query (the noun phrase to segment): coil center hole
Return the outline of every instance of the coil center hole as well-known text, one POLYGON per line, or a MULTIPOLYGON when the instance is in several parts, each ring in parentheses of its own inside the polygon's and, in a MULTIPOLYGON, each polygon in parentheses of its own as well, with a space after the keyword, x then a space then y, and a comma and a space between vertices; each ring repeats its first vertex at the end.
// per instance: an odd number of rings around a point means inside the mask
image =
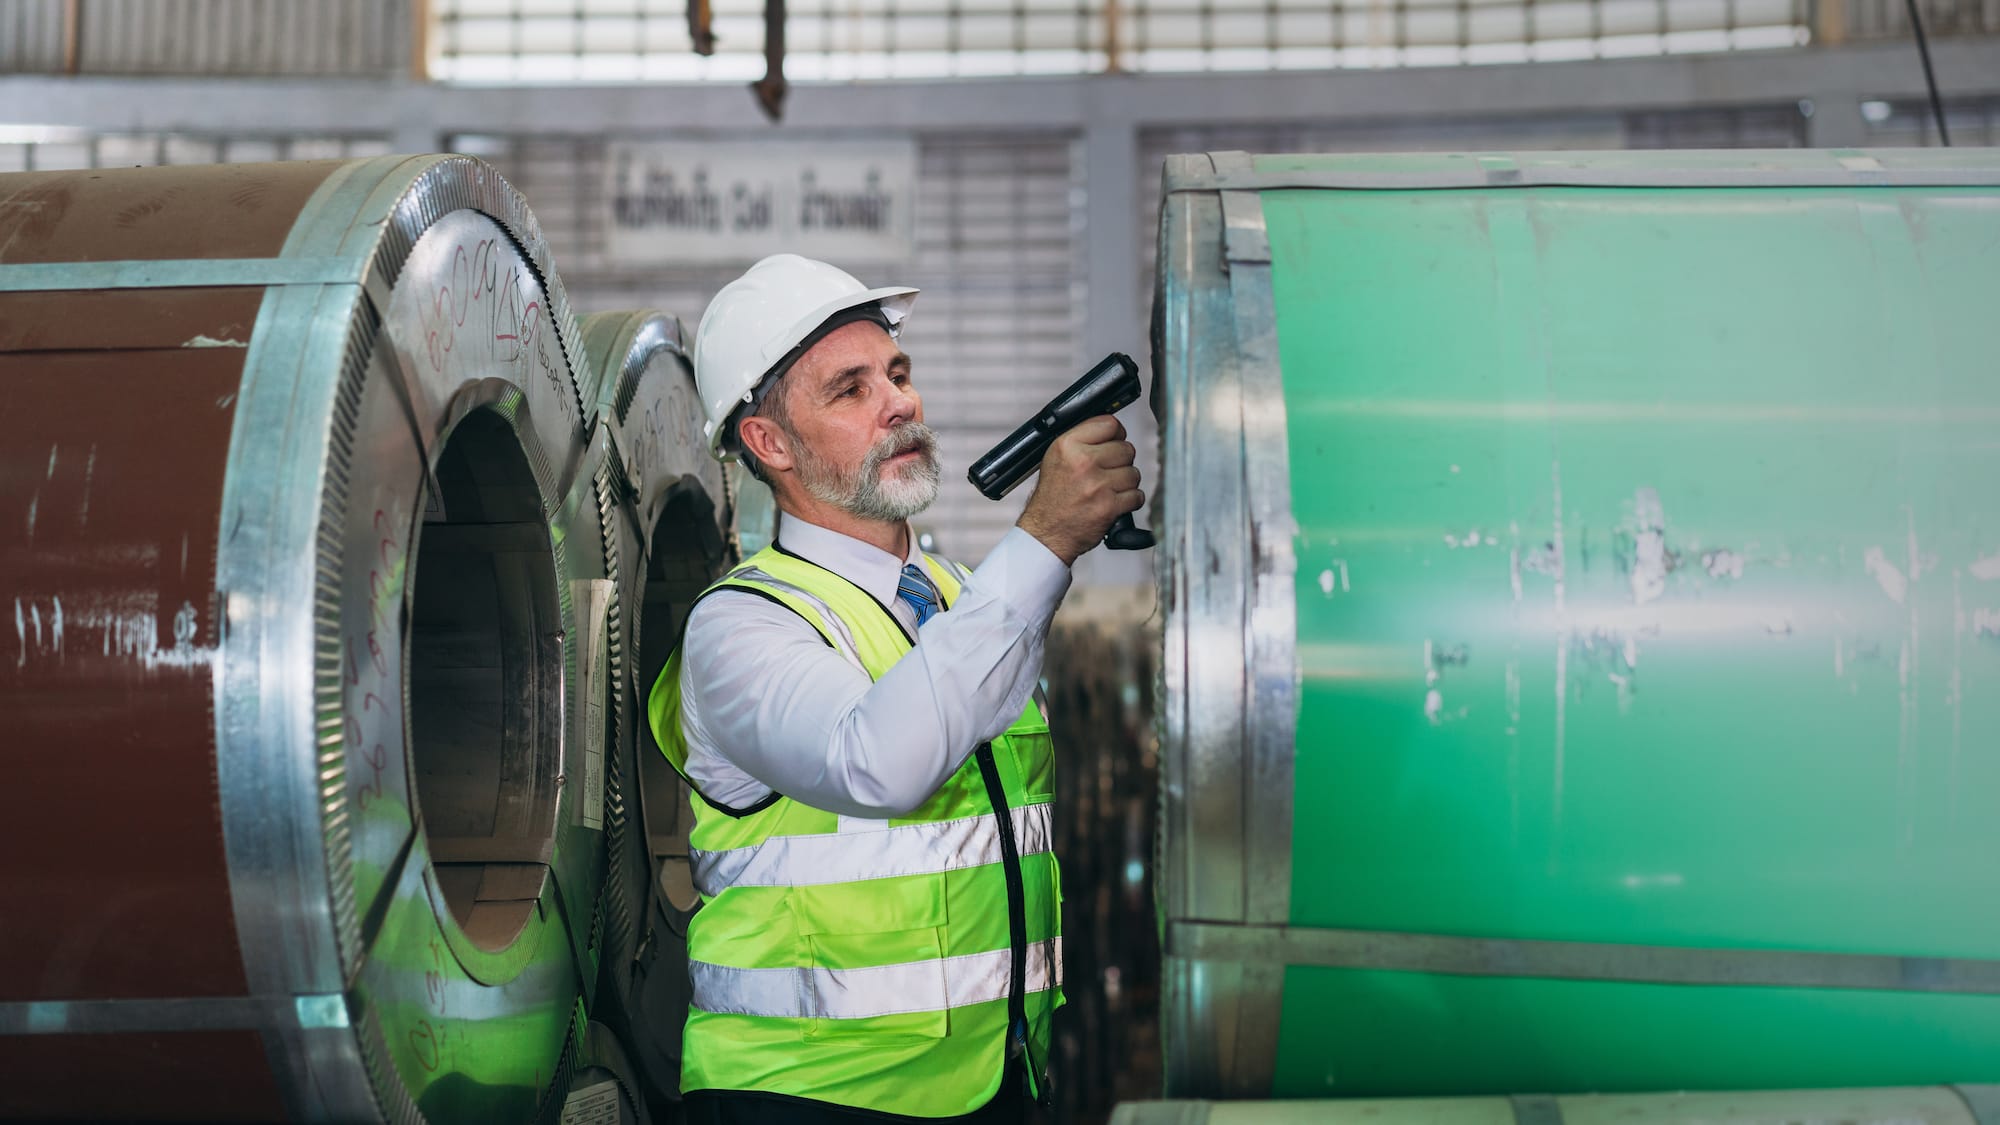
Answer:
POLYGON ((430 496, 417 552, 408 684, 417 798, 437 881, 453 917, 475 945, 493 952, 511 945, 529 921, 546 883, 558 808, 563 674, 562 623, 554 556, 534 473, 509 420, 488 408, 468 414, 450 433, 435 471, 439 495, 430 496))

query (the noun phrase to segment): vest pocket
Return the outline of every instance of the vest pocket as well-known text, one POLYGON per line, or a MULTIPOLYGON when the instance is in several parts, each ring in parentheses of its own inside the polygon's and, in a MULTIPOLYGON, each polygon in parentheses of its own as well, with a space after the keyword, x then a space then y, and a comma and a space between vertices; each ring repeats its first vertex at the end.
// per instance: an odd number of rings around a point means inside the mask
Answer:
POLYGON ((807 956, 804 1038, 814 1040, 847 1037, 937 1039, 947 1035, 949 1002, 943 957, 946 913, 943 880, 933 875, 797 888, 792 902, 807 956))
POLYGON ((1022 791, 1030 803, 1049 800, 1054 796, 1055 783, 1051 733, 1046 723, 1033 716, 1031 703, 1030 713, 1006 732, 1006 737, 1012 745, 1022 784, 1022 791))

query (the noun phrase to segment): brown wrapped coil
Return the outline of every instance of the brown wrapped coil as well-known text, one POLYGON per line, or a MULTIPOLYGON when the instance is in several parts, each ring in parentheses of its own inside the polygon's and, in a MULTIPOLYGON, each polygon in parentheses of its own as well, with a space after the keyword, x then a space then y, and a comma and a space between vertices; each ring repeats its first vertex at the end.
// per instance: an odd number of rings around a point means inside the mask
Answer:
POLYGON ((572 1071, 589 1060, 586 1007, 602 941, 607 761, 625 752, 606 703, 631 674, 612 636, 624 619, 615 573, 619 494, 574 327, 533 215, 492 169, 463 157, 390 157, 356 162, 0 175, 0 571, 16 643, 0 660, 5 762, 15 772, 4 843, 18 861, 0 876, 0 1113, 26 1117, 521 1121, 560 1114, 572 1071))

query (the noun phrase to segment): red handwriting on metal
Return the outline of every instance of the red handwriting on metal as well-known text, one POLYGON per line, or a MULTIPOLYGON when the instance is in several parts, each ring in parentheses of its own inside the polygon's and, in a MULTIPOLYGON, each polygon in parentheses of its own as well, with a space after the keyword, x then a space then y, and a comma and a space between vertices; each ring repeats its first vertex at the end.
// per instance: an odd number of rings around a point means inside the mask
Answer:
POLYGON ((420 1019, 416 1025, 409 1030, 407 1038, 416 1062, 428 1073, 436 1073, 441 1061, 441 1050, 436 1030, 428 1019, 420 1019))
POLYGON ((420 309, 425 333, 427 358, 434 372, 441 372, 457 341, 457 330, 464 327, 471 309, 497 290, 499 277, 496 240, 486 239, 477 243, 469 253, 463 245, 455 248, 446 281, 439 285, 427 307, 420 309))

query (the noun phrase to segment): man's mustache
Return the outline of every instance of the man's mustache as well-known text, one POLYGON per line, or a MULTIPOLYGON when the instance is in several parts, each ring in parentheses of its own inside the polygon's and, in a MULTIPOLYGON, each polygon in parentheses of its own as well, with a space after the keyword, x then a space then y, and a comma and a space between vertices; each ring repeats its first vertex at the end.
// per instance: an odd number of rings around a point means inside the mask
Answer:
POLYGON ((937 457, 937 445, 934 433, 926 424, 915 422, 907 422, 900 425, 871 448, 866 460, 867 468, 871 471, 878 469, 887 460, 905 453, 922 451, 929 460, 935 461, 937 457))

